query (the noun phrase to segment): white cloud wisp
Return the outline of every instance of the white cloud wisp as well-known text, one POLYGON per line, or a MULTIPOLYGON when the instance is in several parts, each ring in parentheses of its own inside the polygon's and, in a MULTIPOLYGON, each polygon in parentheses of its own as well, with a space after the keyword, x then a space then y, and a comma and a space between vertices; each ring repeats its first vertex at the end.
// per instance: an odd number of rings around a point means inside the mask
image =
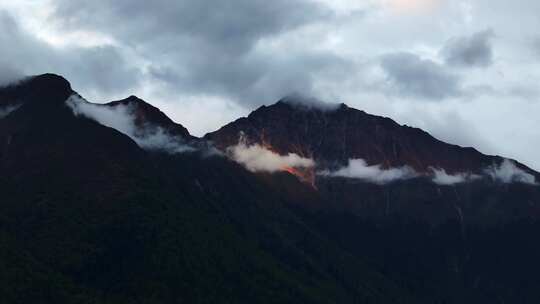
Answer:
POLYGON ((395 168, 384 169, 381 165, 375 165, 369 166, 364 159, 350 159, 347 166, 339 169, 336 171, 328 171, 328 170, 320 172, 319 175, 335 177, 342 177, 359 179, 378 184, 383 185, 394 181, 411 179, 419 175, 410 167, 406 166, 395 168))
POLYGON ((302 157, 294 153, 290 153, 284 156, 274 152, 262 146, 257 144, 249 146, 242 141, 235 146, 227 148, 227 151, 233 160, 241 164, 252 172, 269 172, 271 173, 281 171, 287 171, 288 168, 310 168, 315 166, 315 162, 311 159, 302 157))
POLYGON ((194 148, 185 143, 184 139, 177 136, 173 136, 159 126, 145 125, 141 127, 135 124, 134 109, 128 105, 119 105, 112 107, 89 103, 78 95, 73 95, 65 102, 77 116, 81 115, 91 119, 103 125, 117 130, 133 139, 141 148, 149 150, 161 150, 172 154, 195 151, 194 148))
POLYGON ((9 106, 1 107, 0 108, 0 119, 2 119, 6 117, 11 113, 16 110, 21 106, 19 105, 7 105, 9 106))
POLYGON ((447 170, 435 168, 431 168, 433 175, 432 182, 438 185, 445 186, 460 184, 474 181, 483 178, 479 175, 477 175, 470 173, 462 173, 450 174, 445 171, 447 170))
POLYGON ((491 166, 484 170, 485 174, 493 179, 493 180, 504 183, 522 183, 532 185, 538 185, 534 176, 517 167, 515 163, 510 160, 506 159, 500 164, 491 166))

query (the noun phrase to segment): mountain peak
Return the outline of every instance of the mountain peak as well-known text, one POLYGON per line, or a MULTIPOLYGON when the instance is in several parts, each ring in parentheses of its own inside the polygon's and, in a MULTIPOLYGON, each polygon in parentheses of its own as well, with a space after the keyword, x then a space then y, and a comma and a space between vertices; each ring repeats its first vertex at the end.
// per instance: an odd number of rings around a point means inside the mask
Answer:
POLYGON ((323 101, 319 99, 298 94, 293 94, 280 99, 274 106, 288 106, 296 108, 294 109, 305 110, 333 111, 341 109, 343 107, 347 107, 345 104, 331 103, 323 101))
POLYGON ((43 106, 58 105, 62 105, 73 92, 70 83, 63 77, 59 75, 47 73, 45 74, 29 77, 2 90, 2 99, 11 100, 9 101, 24 104, 30 104, 43 106))
POLYGON ((149 108, 153 108, 157 109, 142 99, 134 95, 130 95, 130 96, 124 99, 113 101, 107 104, 107 105, 112 106, 121 105, 119 104, 126 105, 136 105, 145 107, 149 108))
POLYGON ((187 139, 193 138, 185 127, 172 121, 169 117, 158 108, 148 103, 137 96, 132 95, 122 100, 114 101, 104 105, 110 107, 125 106, 132 107, 133 113, 135 116, 135 125, 141 126, 148 124, 162 127, 173 135, 180 136, 187 139))
POLYGON ((67 88, 71 89, 71 86, 69 82, 62 76, 57 74, 51 73, 44 73, 46 74, 37 75, 29 78, 29 82, 31 82, 43 84, 47 84, 55 86, 57 88, 67 88))
POLYGON ((471 148, 465 148, 442 142, 420 129, 403 126, 389 118, 369 114, 342 104, 336 104, 334 111, 312 106, 304 100, 288 99, 281 100, 274 105, 260 107, 246 118, 240 119, 223 127, 218 131, 207 134, 205 138, 212 140, 218 148, 225 149, 238 143, 240 134, 244 134, 249 144, 262 144, 282 155, 292 153, 313 158, 322 169, 346 166, 352 160, 363 160, 368 165, 387 169, 407 166, 420 173, 429 173, 434 168, 441 168, 451 174, 463 172, 481 173, 483 169, 491 165, 500 163, 502 158, 484 155, 471 148))
POLYGON ((147 104, 147 102, 135 95, 131 95, 122 101, 125 101, 123 102, 136 103, 140 103, 147 104))
POLYGON ((0 106, 10 109, 21 108, 26 108, 31 110, 37 115, 44 115, 45 111, 50 116, 52 112, 63 112, 57 110, 65 105, 65 101, 74 93, 69 82, 64 77, 54 74, 49 73, 40 75, 28 77, 20 81, 11 84, 0 89, 0 106))
POLYGON ((63 77, 59 75, 53 74, 41 74, 43 75, 34 76, 28 80, 27 85, 37 94, 41 94, 45 97, 62 97, 61 100, 63 102, 72 92, 71 84, 63 77), (65 96, 66 98, 62 99, 65 96))

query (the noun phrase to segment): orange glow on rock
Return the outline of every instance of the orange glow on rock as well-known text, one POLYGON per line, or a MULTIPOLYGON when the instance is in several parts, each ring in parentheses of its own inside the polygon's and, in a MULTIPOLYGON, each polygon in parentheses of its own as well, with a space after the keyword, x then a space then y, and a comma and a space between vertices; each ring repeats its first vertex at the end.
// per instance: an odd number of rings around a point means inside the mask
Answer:
POLYGON ((315 180, 315 173, 313 168, 305 168, 299 169, 291 167, 283 167, 282 170, 297 177, 299 180, 310 185, 314 188, 316 189, 315 180))

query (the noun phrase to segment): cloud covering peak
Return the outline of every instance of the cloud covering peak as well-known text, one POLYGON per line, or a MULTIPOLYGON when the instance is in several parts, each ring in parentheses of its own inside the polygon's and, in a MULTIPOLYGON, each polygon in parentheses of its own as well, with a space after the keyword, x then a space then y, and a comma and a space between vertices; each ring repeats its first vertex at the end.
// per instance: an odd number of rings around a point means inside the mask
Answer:
POLYGON ((282 102, 296 107, 310 109, 315 109, 323 111, 332 111, 338 109, 342 104, 327 102, 314 97, 311 97, 296 93, 298 94, 292 94, 287 96, 280 100, 282 102))
POLYGON ((135 110, 132 105, 125 105, 121 104, 114 106, 107 106, 90 103, 74 93, 66 102, 66 103, 78 117, 80 115, 91 119, 105 126, 115 129, 131 138, 143 149, 164 151, 173 154, 194 151, 195 149, 186 143, 184 139, 177 136, 173 136, 161 127, 148 124, 141 126, 135 124, 135 110))
POLYGON ((422 58, 416 54, 405 52, 386 54, 381 58, 381 66, 387 77, 387 89, 396 94, 432 100, 439 100, 460 95, 460 78, 440 64, 432 60, 422 58))

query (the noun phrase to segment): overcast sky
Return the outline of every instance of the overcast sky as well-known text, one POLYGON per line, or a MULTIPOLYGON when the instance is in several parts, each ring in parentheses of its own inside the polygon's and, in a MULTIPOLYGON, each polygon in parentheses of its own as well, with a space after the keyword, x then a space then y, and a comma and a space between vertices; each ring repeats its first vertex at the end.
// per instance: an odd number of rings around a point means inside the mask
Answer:
POLYGON ((22 76, 50 72, 58 73, 66 77, 77 91, 92 102, 105 102, 134 94, 157 106, 196 135, 201 135, 250 112, 262 104, 271 104, 287 94, 298 93, 313 96, 329 102, 342 102, 374 114, 388 116, 401 123, 423 128, 442 140, 465 146, 474 146, 482 152, 515 158, 540 171, 540 77, 540 0, 264 0, 92 0, 0 0, 0 85, 22 76))

